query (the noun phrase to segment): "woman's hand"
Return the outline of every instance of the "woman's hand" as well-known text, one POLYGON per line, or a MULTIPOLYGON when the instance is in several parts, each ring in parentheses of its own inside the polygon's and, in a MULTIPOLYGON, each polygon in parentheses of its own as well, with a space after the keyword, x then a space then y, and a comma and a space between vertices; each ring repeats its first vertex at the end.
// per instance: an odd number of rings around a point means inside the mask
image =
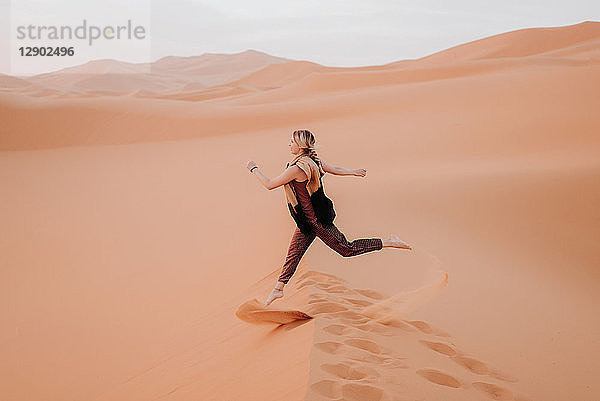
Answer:
POLYGON ((254 167, 256 166, 256 164, 253 160, 249 160, 247 163, 247 167, 249 171, 250 170, 254 167))
POLYGON ((366 170, 364 169, 357 169, 353 170, 353 175, 358 176, 364 177, 366 174, 366 170))

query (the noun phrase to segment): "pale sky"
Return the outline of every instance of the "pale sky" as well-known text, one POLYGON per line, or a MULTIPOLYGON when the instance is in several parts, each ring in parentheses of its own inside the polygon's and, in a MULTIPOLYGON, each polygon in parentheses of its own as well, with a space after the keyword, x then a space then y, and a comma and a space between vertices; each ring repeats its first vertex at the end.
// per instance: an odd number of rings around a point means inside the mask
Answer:
MULTIPOLYGON (((114 0, 93 1, 83 0, 0 0, 0 50, 10 57, 0 57, 0 72, 23 75, 36 69, 55 70, 68 65, 80 64, 90 59, 110 58, 132 62, 154 61, 165 56, 190 56, 205 53, 236 53, 252 48, 275 56, 311 61, 330 66, 358 66, 383 64, 398 60, 419 58, 453 46, 496 34, 523 28, 571 25, 588 20, 600 21, 600 1, 586 0, 561 1, 555 0, 510 0, 487 2, 472 0, 455 0, 451 2, 439 0, 299 0, 130 0, 126 2, 114 0), (121 23, 129 19, 145 26, 148 38, 144 43, 131 41, 98 41, 93 48, 79 42, 76 57, 48 58, 25 58, 17 55, 17 47, 25 44, 13 39, 16 23, 56 24, 81 22, 84 17, 89 23, 102 26, 121 23)), ((56 40, 51 44, 64 46, 67 42, 56 40)))
POLYGON ((455 0, 451 2, 446 0, 330 0, 326 1, 306 0, 301 1, 263 0, 205 1, 176 0, 168 2, 153 2, 153 57, 158 58, 170 52, 183 55, 197 54, 202 52, 233 53, 251 48, 282 57, 308 60, 331 66, 356 66, 382 64, 403 59, 419 58, 459 44, 512 30, 531 27, 570 25, 587 20, 600 21, 600 1, 586 0, 563 1, 551 0, 507 0, 499 1, 455 0), (154 18, 159 13, 163 18, 154 18), (179 23, 168 22, 177 19, 179 23))

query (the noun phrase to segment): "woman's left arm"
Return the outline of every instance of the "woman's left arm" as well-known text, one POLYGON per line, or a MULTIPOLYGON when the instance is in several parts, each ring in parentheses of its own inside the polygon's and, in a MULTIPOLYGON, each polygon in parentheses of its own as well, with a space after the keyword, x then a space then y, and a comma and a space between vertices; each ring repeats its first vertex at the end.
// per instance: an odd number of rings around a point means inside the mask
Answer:
POLYGON ((349 169, 342 167, 334 166, 326 162, 322 159, 320 159, 324 171, 336 175, 348 175, 361 176, 365 176, 367 170, 363 169, 349 169))

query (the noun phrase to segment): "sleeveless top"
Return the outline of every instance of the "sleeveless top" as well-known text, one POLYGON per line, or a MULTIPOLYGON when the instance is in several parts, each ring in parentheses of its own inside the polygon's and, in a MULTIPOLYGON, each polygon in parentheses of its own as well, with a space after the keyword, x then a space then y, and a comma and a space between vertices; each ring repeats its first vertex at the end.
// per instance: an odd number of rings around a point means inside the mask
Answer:
POLYGON ((301 168, 310 179, 299 182, 294 179, 285 184, 284 187, 288 209, 297 226, 303 234, 309 234, 314 232, 313 226, 316 221, 325 227, 333 224, 333 221, 336 215, 332 201, 325 195, 321 178, 324 173, 316 163, 309 156, 301 155, 294 160, 286 165, 286 168, 294 164, 301 168))
POLYGON ((311 202, 306 185, 307 180, 300 182, 294 179, 292 182, 296 191, 297 198, 301 206, 308 221, 313 222, 313 223, 317 221, 317 218, 312 205, 311 202))

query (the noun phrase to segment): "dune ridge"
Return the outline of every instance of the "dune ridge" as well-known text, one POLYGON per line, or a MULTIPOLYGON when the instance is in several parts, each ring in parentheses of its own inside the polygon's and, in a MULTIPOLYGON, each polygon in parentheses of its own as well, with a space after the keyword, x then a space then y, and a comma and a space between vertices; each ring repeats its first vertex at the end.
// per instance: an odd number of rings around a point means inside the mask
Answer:
POLYGON ((557 27, 541 27, 521 29, 488 37, 450 48, 418 60, 422 62, 441 63, 450 61, 504 58, 520 58, 534 56, 542 56, 566 48, 576 48, 587 42, 596 42, 600 37, 600 23, 596 21, 585 21, 577 24, 557 27))

